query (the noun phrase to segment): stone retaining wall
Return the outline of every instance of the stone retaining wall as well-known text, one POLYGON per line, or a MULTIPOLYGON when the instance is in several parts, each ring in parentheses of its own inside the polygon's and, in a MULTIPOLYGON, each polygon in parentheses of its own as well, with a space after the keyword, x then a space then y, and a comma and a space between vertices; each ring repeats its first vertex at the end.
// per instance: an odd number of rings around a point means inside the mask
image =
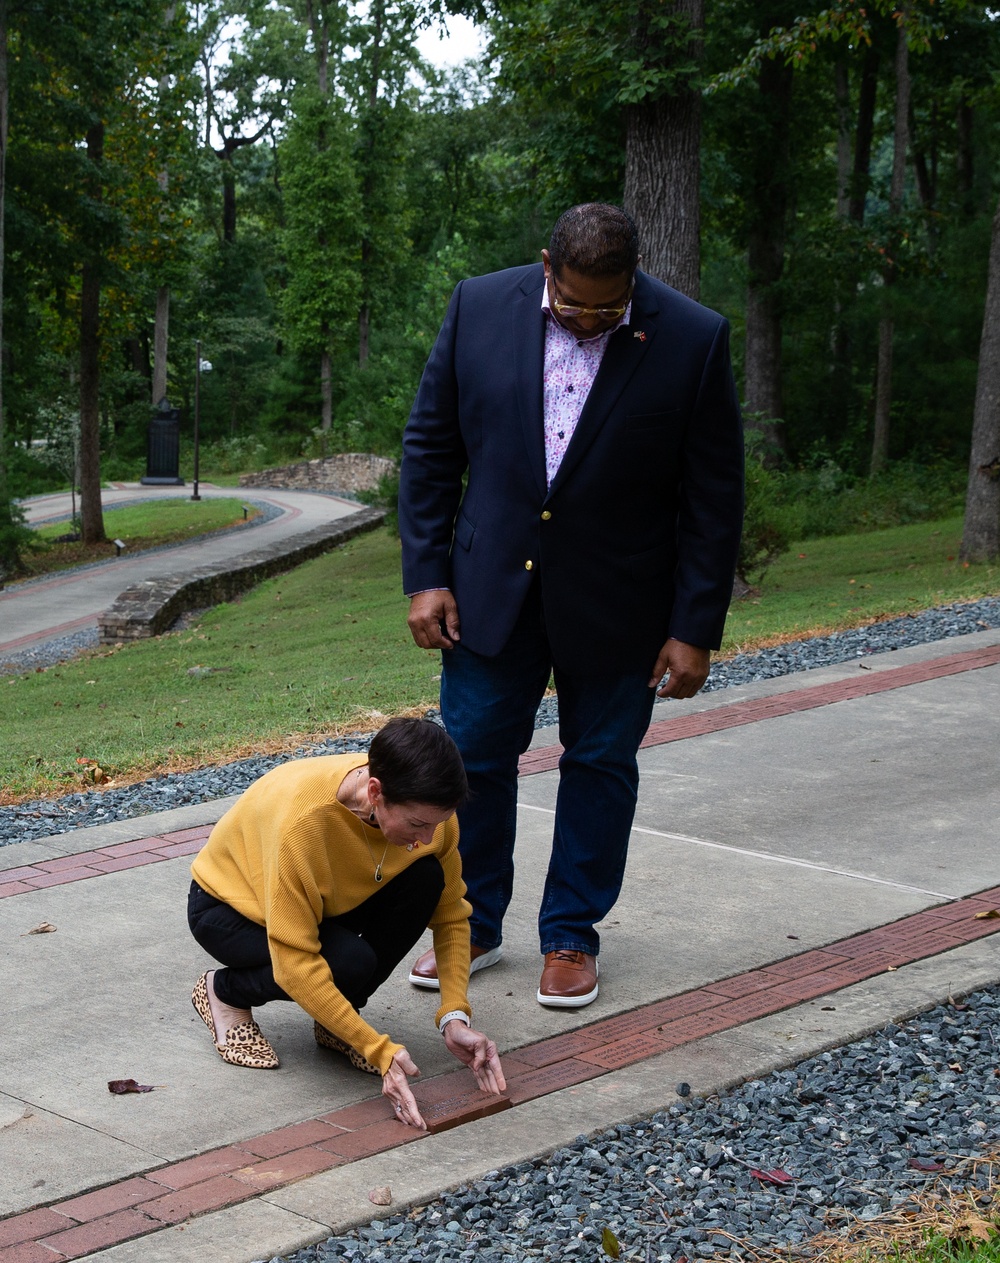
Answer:
POLYGON ((360 491, 374 490, 382 477, 391 475, 396 470, 396 462, 388 458, 365 453, 345 453, 239 476, 239 486, 244 487, 260 487, 331 492, 336 491, 354 494, 360 491))
POLYGON ((271 576, 288 570, 335 547, 356 535, 376 528, 385 518, 384 510, 368 508, 299 535, 247 553, 240 558, 180 574, 170 574, 138 583, 126 589, 98 619, 100 643, 106 644, 152 637, 168 629, 181 614, 229 600, 271 576))

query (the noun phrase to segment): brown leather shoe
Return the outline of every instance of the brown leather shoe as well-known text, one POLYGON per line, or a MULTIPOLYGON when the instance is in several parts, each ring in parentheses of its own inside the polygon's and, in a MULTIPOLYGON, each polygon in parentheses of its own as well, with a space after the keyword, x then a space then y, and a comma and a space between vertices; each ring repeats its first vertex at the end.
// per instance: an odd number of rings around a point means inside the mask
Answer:
MULTIPOLYGON (((418 958, 412 967, 408 977, 409 982, 418 987, 434 990, 440 989, 434 950, 431 949, 418 958)), ((502 955, 502 947, 487 949, 472 944, 470 951, 470 975, 496 963, 502 955)))
POLYGON ((598 994, 598 976, 599 970, 597 958, 581 951, 557 950, 545 954, 545 962, 536 999, 540 1004, 553 1007, 583 1007, 595 1000, 598 994))

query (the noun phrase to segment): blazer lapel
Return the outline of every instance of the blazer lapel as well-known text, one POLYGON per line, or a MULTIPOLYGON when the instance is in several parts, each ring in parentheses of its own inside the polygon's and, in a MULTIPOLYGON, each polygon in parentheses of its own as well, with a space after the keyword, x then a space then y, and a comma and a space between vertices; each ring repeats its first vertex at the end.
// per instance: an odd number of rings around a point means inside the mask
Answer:
POLYGON ((530 469, 542 497, 546 491, 546 479, 543 414, 543 385, 545 330, 545 317, 541 307, 543 268, 538 265, 537 285, 533 279, 524 283, 521 296, 514 301, 511 314, 516 373, 518 410, 530 469))
POLYGON ((629 325, 620 326, 611 336, 594 383, 550 489, 550 493, 555 491, 572 472, 600 430, 608 415, 656 337, 658 304, 654 296, 648 292, 641 275, 637 279, 629 325))

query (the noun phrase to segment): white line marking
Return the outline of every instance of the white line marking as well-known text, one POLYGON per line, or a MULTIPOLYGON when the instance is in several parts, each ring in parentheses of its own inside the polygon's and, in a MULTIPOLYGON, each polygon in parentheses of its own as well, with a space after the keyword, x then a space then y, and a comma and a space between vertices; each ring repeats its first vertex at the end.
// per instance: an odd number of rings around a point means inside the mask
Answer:
MULTIPOLYGON (((633 826, 632 832, 653 836, 772 862, 799 867, 893 888, 904 892, 927 895, 949 902, 964 896, 948 894, 896 882, 829 866, 810 862, 786 855, 766 853, 690 836, 633 826)), ((520 808, 555 816, 555 810, 519 802, 520 808)))

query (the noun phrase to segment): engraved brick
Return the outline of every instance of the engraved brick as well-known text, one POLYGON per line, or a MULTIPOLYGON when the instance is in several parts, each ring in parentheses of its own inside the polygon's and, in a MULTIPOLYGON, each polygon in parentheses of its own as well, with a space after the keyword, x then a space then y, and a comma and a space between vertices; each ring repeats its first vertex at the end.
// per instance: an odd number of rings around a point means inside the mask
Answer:
POLYGON ((72 855, 36 861, 33 867, 44 872, 56 872, 88 866, 92 860, 104 857, 95 851, 89 851, 72 855))
POLYGON ((32 1241, 27 1241, 14 1245, 0 1248, 0 1263, 54 1263, 66 1257, 32 1241))
POLYGON ((175 1191, 143 1204, 142 1211, 162 1223, 177 1223, 196 1215, 244 1200, 252 1195, 252 1190, 245 1184, 227 1175, 221 1175, 209 1180, 175 1191))
POLYGON ((376 1123, 358 1130, 339 1134, 329 1140, 320 1142, 319 1148, 336 1154, 349 1160, 354 1160, 382 1152, 419 1139, 424 1133, 392 1118, 390 1120, 376 1123))
POLYGON ((422 1116, 430 1133, 435 1134, 446 1131, 457 1126, 510 1109, 512 1104, 508 1096, 488 1095, 477 1091, 450 1100, 446 1100, 427 1106, 418 1101, 422 1116))
POLYGON ((730 999, 734 999, 775 986, 775 978, 757 971, 753 971, 727 979, 709 984, 704 990, 730 999))
POLYGON ((179 1190, 247 1165, 252 1162, 255 1155, 240 1147, 227 1146, 170 1165, 148 1173, 147 1178, 170 1189, 179 1190))
POLYGON ((89 1221, 162 1195, 163 1186, 141 1177, 135 1177, 96 1191, 58 1203, 59 1213, 81 1222, 89 1221))
POLYGON ((320 1116, 320 1120, 348 1130, 354 1130, 367 1127, 379 1122, 394 1121, 393 1109, 387 1098, 380 1095, 320 1116))
POLYGON ((0 1221, 0 1248, 26 1241, 72 1226, 71 1222, 54 1210, 48 1209, 37 1209, 0 1221))
POLYGON ((720 1020, 725 1019, 730 1025, 755 1020, 778 1011, 788 1005, 777 993, 777 988, 772 988, 766 991, 755 993, 728 1001, 717 1010, 713 1010, 708 1016, 717 1015, 720 1020))
POLYGON ((659 1033, 675 1046, 693 1041, 739 1024, 739 1020, 721 1013, 720 1008, 714 1008, 708 1011, 666 1023, 659 1029, 659 1033))
POLYGON ((203 841, 207 839, 214 825, 203 825, 175 831, 167 832, 160 836, 168 842, 173 843, 179 843, 191 841, 203 841))
POLYGON ((158 847, 155 852, 157 855, 167 859, 181 857, 196 854, 203 848, 203 842, 198 840, 191 840, 172 844, 162 847, 158 847))
POLYGON ((315 1119, 292 1125, 240 1142, 240 1147, 261 1158, 271 1158, 330 1138, 343 1130, 319 1119, 315 1119))
POLYGON ((32 866, 23 866, 14 868, 0 870, 0 882, 17 881, 30 876, 37 876, 40 870, 32 866))
POLYGON ((79 880, 95 877, 99 874, 97 870, 90 868, 80 868, 61 871, 57 873, 42 874, 38 877, 28 879, 27 884, 34 890, 66 884, 79 880))
POLYGON ((508 1094, 512 1104, 517 1105, 579 1083, 595 1077, 600 1073, 593 1066, 574 1059, 567 1059, 512 1079, 508 1084, 508 1094))
POLYGON ((617 1069, 649 1058, 665 1051, 672 1045, 671 1041, 653 1032, 644 1032, 580 1054, 578 1060, 609 1070, 617 1069))
POLYGON ((232 1179, 258 1191, 262 1189, 282 1186, 343 1164, 344 1158, 332 1152, 310 1145, 237 1170, 232 1173, 232 1179))
POLYGON ((68 1258, 78 1258, 118 1243, 143 1235, 160 1227, 161 1223, 134 1209, 125 1209, 103 1218, 75 1226, 68 1230, 44 1238, 40 1243, 68 1258))
POLYGON ((98 849, 103 855, 113 857, 136 854, 152 850, 155 846, 165 844, 167 840, 159 835, 117 844, 112 844, 98 849))
POLYGON ((106 858, 96 861, 92 866, 101 873, 108 873, 127 870, 155 863, 162 862, 164 857, 154 852, 148 852, 114 858, 106 858))
POLYGON ((517 1055, 520 1060, 530 1066, 537 1068, 555 1064, 573 1057, 578 1053, 599 1046, 602 1041, 599 1035, 595 1037, 590 1026, 581 1030, 568 1032, 517 1050, 517 1055))
MULTIPOLYGON (((835 964, 841 963, 848 958, 844 953, 835 955, 817 950, 812 950, 764 967, 763 973, 783 981, 821 970, 835 964)), ((838 944, 838 952, 842 945, 838 944)))
POLYGON ((0 882, 0 898, 3 898, 29 892, 34 888, 21 881, 0 882))

